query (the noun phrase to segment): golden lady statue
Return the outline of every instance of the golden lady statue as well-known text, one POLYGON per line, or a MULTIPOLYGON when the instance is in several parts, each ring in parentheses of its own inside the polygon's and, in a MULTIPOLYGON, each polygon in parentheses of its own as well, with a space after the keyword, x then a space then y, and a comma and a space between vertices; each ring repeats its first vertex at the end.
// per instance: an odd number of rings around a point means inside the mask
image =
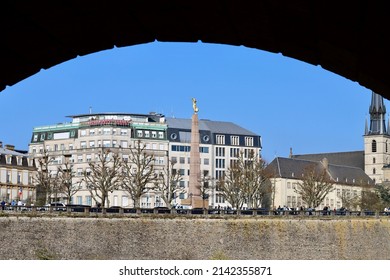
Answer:
POLYGON ((196 113, 200 110, 199 109, 197 106, 197 102, 195 98, 192 98, 192 101, 194 113, 196 113))

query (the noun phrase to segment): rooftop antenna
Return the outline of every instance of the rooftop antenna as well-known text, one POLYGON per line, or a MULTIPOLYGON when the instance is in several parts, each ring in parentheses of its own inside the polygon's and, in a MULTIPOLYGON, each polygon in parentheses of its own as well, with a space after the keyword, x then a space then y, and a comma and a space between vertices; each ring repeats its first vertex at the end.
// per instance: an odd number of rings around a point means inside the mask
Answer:
POLYGON ((171 112, 172 118, 175 118, 172 106, 171 108, 171 112))

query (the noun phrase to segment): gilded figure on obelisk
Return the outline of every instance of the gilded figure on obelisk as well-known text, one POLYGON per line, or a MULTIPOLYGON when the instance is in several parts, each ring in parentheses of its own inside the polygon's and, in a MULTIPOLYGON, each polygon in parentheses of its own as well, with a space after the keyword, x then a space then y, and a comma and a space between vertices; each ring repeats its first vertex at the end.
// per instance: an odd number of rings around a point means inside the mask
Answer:
POLYGON ((192 101, 194 113, 198 113, 199 109, 197 106, 197 100, 194 98, 192 98, 192 101))

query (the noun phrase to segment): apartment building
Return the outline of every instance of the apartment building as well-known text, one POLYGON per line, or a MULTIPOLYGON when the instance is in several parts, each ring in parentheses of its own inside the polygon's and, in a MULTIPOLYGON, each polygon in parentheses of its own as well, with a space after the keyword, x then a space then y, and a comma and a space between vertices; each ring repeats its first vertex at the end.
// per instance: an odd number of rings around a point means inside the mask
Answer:
MULTIPOLYGON (((167 127, 164 116, 157 114, 102 113, 100 114, 87 114, 68 116, 72 119, 70 123, 62 123, 54 125, 35 127, 29 147, 29 152, 32 158, 38 158, 47 152, 53 159, 50 163, 50 172, 55 174, 59 167, 66 163, 72 168, 72 184, 81 188, 72 196, 72 203, 76 204, 93 205, 99 203, 91 194, 83 180, 84 172, 88 172, 90 162, 95 161, 104 148, 109 148, 118 153, 126 160, 129 156, 130 148, 134 146, 136 141, 142 141, 148 151, 154 155, 156 165, 165 166, 167 159, 168 142, 166 136, 167 127)), ((110 206, 133 207, 133 202, 125 191, 119 189, 109 194, 108 201, 110 206)), ((148 193, 142 207, 154 207, 156 198, 154 194, 150 200, 148 193)), ((61 194, 56 194, 57 199, 64 200, 61 194)))
MULTIPOLYGON (((232 122, 216 121, 201 119, 199 121, 200 146, 201 176, 204 179, 209 178, 209 206, 214 207, 225 207, 230 206, 229 204, 218 191, 216 184, 217 180, 221 179, 231 165, 239 156, 242 152, 246 158, 252 153, 260 157, 262 148, 260 136, 232 122)), ((169 142, 169 158, 174 161, 178 162, 179 170, 182 176, 182 181, 179 183, 186 189, 189 184, 190 156, 191 143, 191 119, 175 118, 166 118, 168 126, 167 135, 169 142)), ((189 194, 184 192, 180 194, 180 199, 187 199, 189 194)))
POLYGON ((27 151, 14 150, 16 149, 13 145, 5 145, 4 147, 2 142, 0 142, 0 199, 10 204, 13 202, 21 201, 29 204, 35 200, 35 188, 33 183, 33 179, 35 168, 33 162, 29 159, 27 151))

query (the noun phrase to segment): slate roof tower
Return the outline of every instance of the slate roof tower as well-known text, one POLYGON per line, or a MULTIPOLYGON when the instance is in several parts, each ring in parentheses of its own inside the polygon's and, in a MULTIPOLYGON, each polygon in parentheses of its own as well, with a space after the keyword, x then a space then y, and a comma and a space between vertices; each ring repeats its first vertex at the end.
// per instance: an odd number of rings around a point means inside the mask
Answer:
POLYGON ((366 124, 366 128, 365 135, 381 135, 388 134, 388 130, 386 127, 385 121, 386 108, 384 104, 384 101, 382 96, 373 92, 372 94, 370 108, 369 106, 370 122, 369 130, 366 124))
POLYGON ((370 121, 369 127, 366 120, 364 139, 365 146, 364 150, 365 154, 365 172, 377 183, 382 183, 384 176, 383 168, 390 163, 390 142, 389 127, 386 127, 386 108, 384 104, 384 100, 382 96, 376 93, 372 92, 371 103, 369 107, 370 121))

